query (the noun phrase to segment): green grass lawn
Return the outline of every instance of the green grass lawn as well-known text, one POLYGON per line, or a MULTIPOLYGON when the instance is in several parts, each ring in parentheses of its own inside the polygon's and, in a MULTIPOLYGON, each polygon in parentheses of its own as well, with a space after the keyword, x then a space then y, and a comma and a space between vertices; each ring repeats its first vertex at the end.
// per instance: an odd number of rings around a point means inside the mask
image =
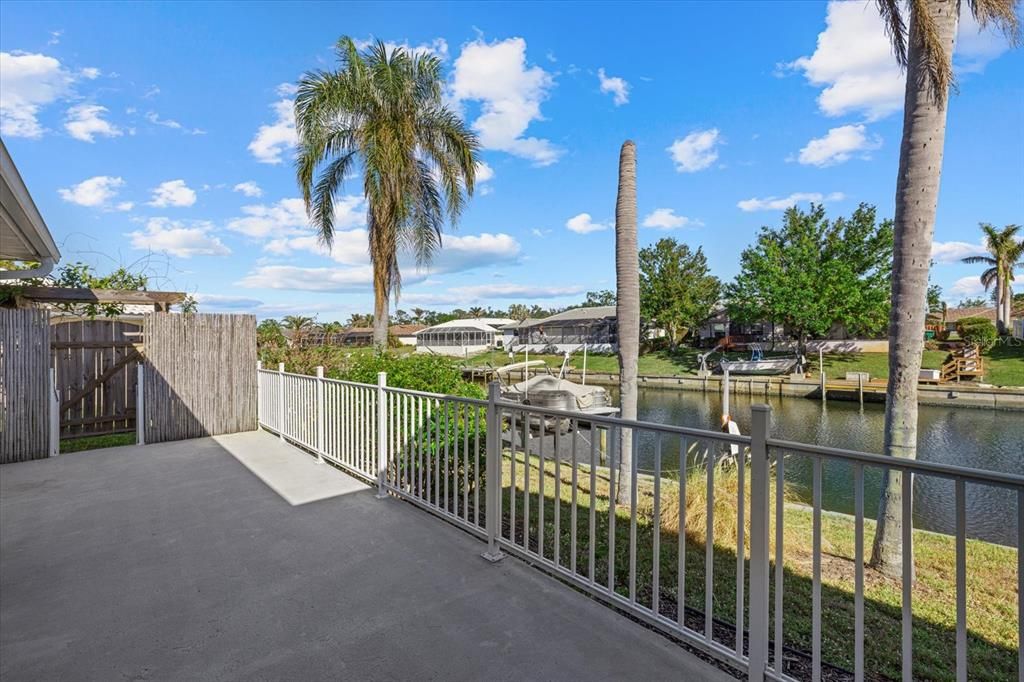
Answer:
MULTIPOLYGON (((972 680, 1015 680, 1017 647, 1016 549, 967 540, 968 640, 969 675, 972 680)), ((912 589, 914 679, 955 680, 955 545, 953 537, 914 531, 916 581, 912 589)), ((822 660, 852 671, 854 648, 854 525, 852 517, 828 513, 822 515, 822 660)), ((662 480, 660 520, 653 515, 653 478, 638 479, 637 580, 637 601, 650 607, 653 594, 653 538, 659 534, 659 613, 675 620, 679 601, 677 579, 679 538, 677 481, 662 480)), ((786 646, 810 653, 812 625, 812 513, 804 506, 787 504, 785 512, 784 621, 786 646)), ((900 678, 901 583, 867 568, 865 574, 866 679, 900 678)), ((714 639, 734 645, 735 599, 737 556, 735 525, 736 477, 734 471, 716 475, 713 592, 713 614, 722 623, 715 628, 714 639)), ((595 506, 595 580, 607 584, 609 544, 608 469, 598 466, 596 488, 590 489, 588 468, 582 465, 577 482, 577 524, 576 571, 584 576, 589 572, 589 508, 595 506)), ((687 626, 703 632, 705 549, 704 519, 697 512, 704 509, 704 472, 696 471, 688 479, 685 534, 687 626)), ((563 463, 558 480, 551 459, 545 464, 544 556, 553 560, 557 540, 561 565, 570 566, 572 481, 570 468, 563 463), (556 533, 553 517, 558 498, 561 523, 556 533), (561 481, 559 495, 554 494, 556 480, 561 481)), ((629 512, 619 508, 616 514, 614 557, 616 592, 629 597, 629 512)), ((510 486, 512 461, 507 454, 503 465, 505 534, 510 533, 510 490, 514 490, 518 501, 516 539, 522 544, 522 498, 525 488, 522 453, 517 453, 514 489, 510 486)), ((530 545, 537 550, 539 483, 538 459, 530 456, 530 545)), ((869 555, 874 522, 865 519, 864 543, 869 555)), ((744 554, 749 555, 749 533, 744 554)), ((774 529, 770 553, 774 556, 774 529)))
MULTIPOLYGON (((1011 346, 1002 344, 984 353, 986 368, 985 382, 999 386, 1024 386, 1024 345, 1011 346)), ((697 349, 685 347, 673 352, 662 350, 640 355, 638 366, 639 374, 649 376, 684 376, 697 374, 697 349)), ((831 377, 842 378, 848 372, 867 372, 872 379, 886 379, 888 375, 888 353, 835 353, 824 355, 825 372, 831 377)), ((587 371, 618 373, 618 358, 613 355, 587 355, 587 371)), ((469 357, 464 363, 470 366, 498 366, 508 363, 508 355, 498 350, 469 357)), ((946 351, 924 350, 921 368, 938 370, 948 355, 946 351)), ((553 369, 560 368, 563 356, 530 354, 530 361, 543 360, 553 369)), ((575 369, 583 369, 583 353, 576 353, 570 357, 570 365, 575 369)), ((817 376, 817 355, 808 357, 812 364, 812 375, 817 376)), ((739 359, 749 357, 748 353, 728 353, 728 358, 739 359)), ((515 354, 515 362, 525 360, 525 354, 515 354)))
POLYGON ((77 438, 62 439, 60 443, 60 453, 63 454, 89 450, 135 444, 136 440, 136 433, 119 433, 117 434, 107 434, 77 438))

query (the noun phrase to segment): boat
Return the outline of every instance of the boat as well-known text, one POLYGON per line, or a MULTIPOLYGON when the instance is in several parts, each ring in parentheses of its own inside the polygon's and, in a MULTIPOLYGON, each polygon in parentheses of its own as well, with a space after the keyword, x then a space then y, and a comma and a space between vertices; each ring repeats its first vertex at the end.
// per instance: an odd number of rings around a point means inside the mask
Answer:
MULTIPOLYGON (((529 377, 523 381, 502 386, 501 393, 502 399, 527 405, 590 415, 613 415, 618 413, 619 409, 611 405, 609 394, 603 387, 579 384, 564 378, 564 368, 556 377, 548 368, 547 373, 529 377)), ((507 377, 510 372, 520 370, 527 371, 530 367, 547 366, 543 360, 506 365, 495 370, 495 375, 499 377, 507 377)))
POLYGON ((762 347, 758 345, 753 345, 750 360, 729 361, 724 358, 718 363, 723 372, 736 375, 779 375, 791 373, 798 363, 798 358, 794 356, 790 357, 783 357, 765 358, 762 347))

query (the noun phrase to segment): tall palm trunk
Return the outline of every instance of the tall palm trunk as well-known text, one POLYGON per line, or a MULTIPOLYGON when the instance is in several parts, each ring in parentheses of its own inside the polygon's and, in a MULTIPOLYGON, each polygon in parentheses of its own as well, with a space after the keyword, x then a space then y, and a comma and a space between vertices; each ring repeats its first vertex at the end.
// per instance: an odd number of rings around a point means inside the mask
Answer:
MULTIPOLYGON (((889 325, 889 372, 886 401, 884 451, 888 456, 916 458, 918 413, 917 394, 922 355, 930 255, 939 190, 946 124, 948 87, 933 88, 928 79, 928 58, 917 22, 912 19, 908 51, 903 133, 897 182, 895 213, 894 265, 892 275, 892 303, 889 325)), ((901 543, 902 523, 902 481, 900 472, 889 471, 884 478, 878 520, 871 561, 872 565, 888 575, 899 575, 902 569, 901 543)), ((952 55, 957 23, 957 2, 949 0, 929 0, 921 5, 911 2, 912 12, 922 8, 929 13, 947 60, 952 55)))
POLYGON ((386 349, 388 344, 389 312, 389 298, 387 289, 375 289, 374 296, 373 345, 376 349, 386 349))
POLYGON ((998 264, 995 288, 996 327, 999 334, 1004 334, 1006 325, 1004 299, 1005 301, 1005 288, 1006 284, 1001 264, 998 264))
MULTIPOLYGON (((636 157, 635 144, 631 141, 625 141, 620 152, 618 186, 616 209, 616 280, 617 290, 616 309, 618 333, 618 352, 620 368, 620 406, 622 419, 635 420, 637 416, 637 383, 640 325, 640 308, 637 230, 636 157)), ((632 484, 632 454, 633 434, 630 430, 621 429, 619 443, 620 468, 617 501, 621 504, 629 504, 632 484)))

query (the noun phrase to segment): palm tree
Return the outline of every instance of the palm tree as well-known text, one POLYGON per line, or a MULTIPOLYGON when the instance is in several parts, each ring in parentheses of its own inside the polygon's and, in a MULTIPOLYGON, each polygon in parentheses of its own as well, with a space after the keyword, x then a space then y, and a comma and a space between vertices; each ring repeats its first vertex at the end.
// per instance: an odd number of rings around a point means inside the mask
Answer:
POLYGON ((380 41, 361 53, 347 35, 337 41, 338 70, 309 72, 301 79, 295 102, 295 116, 298 145, 296 171, 309 217, 324 244, 330 247, 334 234, 334 199, 348 174, 359 169, 367 208, 368 248, 373 271, 374 305, 374 345, 386 348, 390 297, 400 294, 399 251, 412 251, 418 266, 426 266, 440 247, 445 216, 454 226, 463 210, 465 198, 473 193, 479 144, 476 136, 442 100, 443 82, 440 59, 430 54, 413 54, 401 48, 389 49, 380 41))
POLYGON ((510 304, 507 314, 509 318, 518 321, 523 321, 529 317, 529 310, 524 304, 510 304))
MULTIPOLYGON (((918 410, 917 394, 924 339, 928 277, 943 154, 949 89, 953 79, 952 56, 960 4, 959 0, 876 0, 898 62, 906 71, 903 131, 896 188, 891 307, 889 326, 889 369, 885 415, 884 452, 889 456, 916 458, 918 410)), ((902 570, 901 535, 902 531, 901 502, 902 481, 900 471, 885 472, 871 564, 884 573, 898 576, 902 570)), ((972 13, 982 26, 995 23, 1015 42, 1019 33, 1014 0, 967 0, 972 13)))
MULTIPOLYGON (((620 373, 620 400, 621 418, 634 421, 637 416, 637 383, 640 325, 639 273, 637 231, 636 153, 634 142, 626 140, 620 152, 615 224, 616 246, 616 285, 617 289, 616 308, 620 373)), ((620 469, 617 499, 620 504, 628 504, 630 500, 632 465, 632 430, 620 429, 620 469)))
POLYGON ((982 263, 990 266, 981 275, 981 282, 987 291, 994 286, 994 297, 996 308, 997 327, 1000 334, 1006 333, 1011 317, 1012 290, 1010 282, 1014 281, 1013 268, 1019 265, 1024 257, 1024 240, 1018 240, 1016 236, 1021 229, 1019 225, 1007 225, 1000 231, 988 223, 980 223, 980 228, 985 235, 986 247, 990 255, 982 256, 973 256, 962 259, 963 263, 972 264, 982 263))
POLYGON ((479 318, 485 315, 485 309, 479 306, 473 306, 468 311, 469 315, 474 318, 479 318))
POLYGON ((311 317, 295 315, 284 316, 281 327, 292 332, 290 339, 293 345, 300 346, 304 337, 314 326, 315 319, 311 317))

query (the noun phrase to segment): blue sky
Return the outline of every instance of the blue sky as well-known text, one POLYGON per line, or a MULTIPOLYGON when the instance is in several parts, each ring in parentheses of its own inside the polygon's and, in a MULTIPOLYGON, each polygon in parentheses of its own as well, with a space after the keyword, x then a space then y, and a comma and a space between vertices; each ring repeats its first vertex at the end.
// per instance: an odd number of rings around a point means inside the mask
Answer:
MULTIPOLYGON (((238 3, 3 3, 0 7, 0 131, 68 261, 83 260, 103 271, 122 264, 148 269, 157 287, 194 293, 205 311, 252 311, 263 317, 301 312, 337 320, 372 309, 361 198, 354 182, 340 203, 335 251, 323 254, 305 223, 293 174, 290 88, 304 71, 333 66, 332 43, 343 34, 433 51, 445 60, 448 99, 476 129, 484 144, 481 188, 429 271, 406 266, 400 308, 505 307, 514 302, 566 305, 581 301, 586 290, 614 287, 614 211, 618 149, 625 138, 637 142, 642 246, 668 234, 705 250, 713 271, 725 280, 736 274, 739 253, 762 225, 778 225, 785 205, 818 200, 834 215, 847 214, 862 200, 891 217, 902 120, 902 78, 887 47, 873 3, 841 3, 534 4, 238 3)), ((955 59, 960 91, 951 99, 932 281, 942 285, 950 302, 978 293, 977 268, 953 262, 980 249, 977 222, 1024 223, 1024 52, 1007 51, 1005 41, 964 20, 955 59)))

